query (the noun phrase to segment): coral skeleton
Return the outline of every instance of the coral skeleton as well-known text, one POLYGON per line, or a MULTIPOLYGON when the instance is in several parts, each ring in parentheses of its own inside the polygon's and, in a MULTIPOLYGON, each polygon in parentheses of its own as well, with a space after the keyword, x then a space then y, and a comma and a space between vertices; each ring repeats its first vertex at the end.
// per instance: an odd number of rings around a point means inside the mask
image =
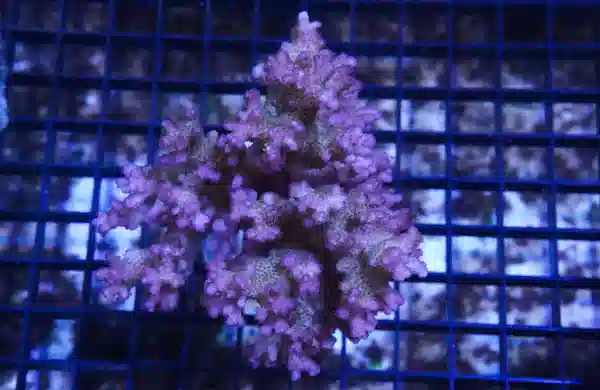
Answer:
POLYGON ((131 230, 145 225, 157 232, 157 242, 144 249, 130 249, 122 256, 110 255, 110 266, 98 271, 97 278, 103 282, 103 296, 113 304, 127 299, 137 283, 146 289, 144 304, 147 310, 169 310, 177 306, 179 289, 186 283, 200 254, 201 243, 208 239, 218 242, 217 249, 207 264, 202 301, 210 317, 223 317, 228 326, 244 326, 252 315, 259 329, 257 340, 247 348, 252 366, 287 365, 293 378, 320 373, 318 355, 334 346, 333 332, 339 329, 352 341, 363 339, 375 329, 378 312, 392 313, 404 301, 392 282, 405 280, 413 275, 424 277, 428 271, 421 257, 421 237, 399 196, 390 187, 393 164, 386 152, 375 149, 375 137, 366 131, 378 117, 378 112, 358 97, 362 86, 354 76, 356 59, 329 51, 318 31, 321 23, 309 20, 307 12, 300 13, 290 42, 283 43, 279 51, 253 69, 253 76, 267 88, 264 98, 256 89, 246 93, 244 106, 236 120, 225 125, 226 133, 204 132, 193 112, 183 119, 165 122, 156 163, 148 167, 126 166, 118 187, 127 195, 122 201, 114 201, 108 211, 99 215, 95 221, 101 234, 122 226, 131 230))

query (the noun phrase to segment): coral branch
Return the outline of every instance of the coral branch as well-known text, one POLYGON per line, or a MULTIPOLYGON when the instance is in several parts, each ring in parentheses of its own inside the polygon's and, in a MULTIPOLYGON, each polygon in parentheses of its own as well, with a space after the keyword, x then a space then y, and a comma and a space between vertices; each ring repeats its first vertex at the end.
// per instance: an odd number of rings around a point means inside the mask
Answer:
POLYGON ((278 52, 254 68, 254 76, 268 87, 265 102, 257 91, 248 91, 245 106, 234 122, 226 124, 227 134, 204 133, 192 115, 182 122, 165 122, 158 162, 150 167, 126 166, 119 187, 129 195, 95 220, 102 233, 120 226, 134 228, 146 223, 159 230, 159 242, 146 249, 133 250, 112 259, 110 268, 99 271, 99 279, 106 283, 105 296, 112 301, 124 300, 138 280, 148 288, 150 298, 145 302, 148 308, 174 308, 177 290, 189 276, 200 242, 210 236, 219 238, 220 247, 208 264, 203 303, 212 317, 223 316, 228 325, 242 326, 250 306, 255 307, 260 339, 248 350, 253 365, 286 364, 296 380, 304 373, 315 375, 319 372, 318 354, 332 347, 332 333, 340 328, 354 341, 365 337, 375 329, 377 312, 393 312, 404 300, 390 283, 405 280, 412 275, 425 276, 427 271, 421 257, 421 238, 406 209, 399 208, 400 197, 387 187, 392 177, 392 164, 386 153, 375 150, 375 138, 364 131, 377 119, 379 113, 357 97, 361 87, 354 75, 356 60, 344 54, 337 55, 326 49, 318 30, 320 24, 301 12, 291 42, 284 43, 278 52), (240 231, 244 234, 241 247, 235 243, 240 231))

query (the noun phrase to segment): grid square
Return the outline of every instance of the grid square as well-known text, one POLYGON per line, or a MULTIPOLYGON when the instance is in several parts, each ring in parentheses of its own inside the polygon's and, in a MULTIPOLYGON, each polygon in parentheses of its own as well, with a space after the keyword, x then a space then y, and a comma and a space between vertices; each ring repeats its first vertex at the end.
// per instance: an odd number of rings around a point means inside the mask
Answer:
POLYGON ((15 210, 30 211, 39 210, 42 195, 41 188, 41 177, 37 176, 1 175, 0 175, 0 184, 5 190, 6 195, 0 202, 0 210, 8 211, 15 210))
POLYGON ((504 170, 506 178, 530 180, 543 179, 549 177, 549 170, 546 163, 546 157, 548 152, 548 148, 539 147, 517 146, 511 146, 504 149, 504 170))
POLYGON ((41 6, 35 1, 29 0, 14 3, 14 7, 18 7, 19 17, 16 22, 17 26, 24 28, 32 28, 41 29, 49 31, 56 31, 56 29, 60 27, 60 5, 58 1, 52 0, 46 2, 41 6))
POLYGON ((522 56, 512 56, 502 60, 501 68, 503 72, 501 79, 502 88, 518 90, 538 90, 546 87, 548 75, 549 75, 548 67, 545 60, 536 57, 526 58, 522 56), (513 74, 523 74, 525 77, 514 77, 513 74))
POLYGON ((583 378, 582 385, 589 385, 595 378, 594 370, 595 370, 594 360, 586 360, 590 356, 598 356, 600 349, 600 342, 597 340, 584 340, 571 337, 567 337, 564 341, 565 361, 565 373, 568 378, 583 378), (581 351, 588 351, 590 355, 582 354, 581 351))
POLYGON ((147 122, 153 119, 155 114, 151 111, 152 101, 152 95, 149 91, 129 89, 112 89, 110 95, 106 114, 111 120, 141 122, 147 122))
POLYGON ((504 240, 504 247, 506 270, 506 275, 525 276, 536 276, 549 277, 552 272, 550 263, 548 260, 550 252, 550 242, 546 240, 518 238, 508 238, 504 240))
POLYGON ((49 116, 52 104, 51 88, 45 87, 40 87, 28 85, 15 85, 7 91, 7 97, 10 117, 27 117, 35 119, 43 119, 49 116))
POLYGON ((445 236, 429 236, 425 235, 422 248, 423 250, 423 260, 427 263, 429 272, 439 272, 441 273, 446 272, 447 266, 446 252, 447 240, 445 236))
POLYGON ((366 84, 386 86, 396 86, 397 66, 397 59, 392 56, 368 56, 357 56, 357 62, 356 75, 359 80, 366 84))
MULTIPOLYGON (((3 347, 0 351, 0 357, 6 359, 13 359, 18 358, 19 352, 19 343, 23 336, 23 317, 18 313, 3 313, 3 321, 1 327, 4 333, 8 335, 3 342, 3 347)), ((0 368, 0 373, 7 374, 6 367, 0 368)))
POLYGON ((454 125, 459 132, 470 132, 485 133, 497 131, 494 124, 496 115, 495 110, 494 103, 485 101, 462 101, 458 102, 454 102, 454 115, 453 119, 454 125))
POLYGON ((402 100, 402 130, 407 131, 434 132, 446 132, 446 114, 448 111, 447 106, 444 101, 434 100, 402 100))
POLYGON ((575 240, 558 240, 557 245, 558 269, 561 276, 569 277, 600 278, 600 260, 598 256, 600 253, 600 243, 595 241, 575 240))
POLYGON ((548 37, 545 18, 539 18, 540 12, 544 12, 544 8, 537 7, 529 5, 521 6, 507 6, 504 11, 505 15, 503 19, 503 41, 510 43, 529 43, 534 44, 547 43, 548 37), (518 34, 512 26, 517 25, 527 23, 530 27, 526 34, 518 34))
POLYGON ((396 43, 399 39, 400 35, 399 8, 398 4, 383 4, 377 8, 367 5, 358 4, 356 8, 354 17, 356 21, 355 34, 355 41, 361 42, 396 43))
POLYGON ((467 334, 465 335, 458 335, 456 343, 456 369, 460 374, 473 375, 497 375, 499 371, 500 361, 500 345, 499 338, 493 335, 477 334, 467 334))
POLYGON ((60 88, 57 92, 58 96, 58 100, 55 104, 57 105, 57 117, 65 119, 69 118, 77 120, 85 120, 96 119, 101 115, 105 105, 104 103, 102 90, 98 88, 69 87, 60 88))
POLYGON ((446 222, 445 209, 445 192, 442 190, 434 189, 432 190, 415 190, 410 192, 408 197, 413 211, 415 220, 421 223, 438 224, 442 224, 446 222))
POLYGON ((2 240, 0 243, 0 249, 6 253, 4 254, 16 258, 30 258, 30 255, 35 246, 34 237, 35 233, 38 228, 38 222, 2 222, 0 225, 0 229, 2 240))
POLYGON ((414 29, 411 31, 407 29, 403 31, 403 42, 410 44, 439 43, 443 43, 447 41, 449 28, 448 23, 447 13, 443 6, 439 6, 432 4, 426 7, 420 7, 413 5, 406 5, 404 11, 406 23, 414 23, 418 20, 421 24, 419 29, 414 29))
POLYGON ((400 369, 421 372, 444 372, 448 370, 449 363, 448 352, 448 346, 446 340, 446 335, 442 333, 426 332, 403 332, 399 334, 402 341, 400 364, 400 369))
POLYGON ((447 306, 449 303, 447 297, 447 286, 442 283, 422 283, 415 282, 411 283, 402 283, 400 287, 400 292, 405 298, 407 302, 401 306, 399 314, 401 319, 413 321, 441 321, 447 318, 447 306))
POLYGON ((562 228, 583 228, 581 229, 598 228, 600 225, 600 195, 587 193, 562 193, 557 195, 556 204, 557 227, 562 228))
POLYGON ((351 354, 356 354, 357 359, 351 359, 349 363, 352 367, 360 369, 381 370, 385 371, 394 369, 395 360, 394 355, 394 332, 384 331, 374 331, 365 339, 355 344, 348 342, 346 349, 357 352, 351 354))
POLYGON ((289 34, 289 26, 293 25, 295 21, 295 15, 290 12, 286 12, 286 9, 291 5, 284 2, 266 5, 261 5, 260 13, 259 34, 261 39, 271 39, 284 40, 288 38, 289 34))
POLYGON ((553 61, 552 86, 557 89, 577 90, 594 88, 596 85, 596 70, 594 61, 579 59, 557 59, 553 61))
POLYGON ((502 128, 504 132, 511 133, 540 133, 552 131, 547 126, 545 121, 546 110, 543 104, 539 103, 518 102, 504 104, 502 107, 502 128))
POLYGON ((512 375, 526 377, 551 378, 556 378, 559 370, 559 363, 556 352, 558 348, 558 343, 550 338, 538 337, 516 337, 509 337, 507 346, 509 359, 509 370, 512 375))
POLYGON ((202 79, 204 67, 203 45, 203 41, 194 41, 184 47, 180 46, 173 42, 168 42, 164 45, 162 63, 160 68, 161 76, 171 80, 188 80, 192 82, 198 82, 202 79))
POLYGON ((107 30, 109 25, 109 9, 108 4, 101 2, 90 2, 86 3, 75 0, 64 1, 66 9, 65 28, 70 31, 85 32, 103 32, 107 30))
POLYGON ((59 211, 89 212, 91 207, 91 199, 88 197, 81 197, 78 199, 75 197, 70 197, 70 192, 73 190, 72 185, 81 185, 90 188, 90 180, 93 187, 93 178, 85 178, 73 181, 77 181, 80 183, 72 183, 71 177, 61 176, 50 176, 48 182, 46 197, 49 205, 49 209, 53 211, 59 211))
POLYGON ((12 72, 17 74, 22 73, 42 75, 49 75, 55 72, 56 62, 58 53, 58 49, 53 43, 41 43, 43 44, 32 43, 25 41, 16 41, 14 48, 14 55, 12 67, 12 72))
POLYGON ((40 130, 32 130, 25 132, 18 133, 16 132, 7 132, 4 136, 4 147, 2 150, 2 161, 16 163, 16 162, 35 163, 42 163, 44 159, 44 145, 46 141, 46 131, 42 129, 40 130), (23 147, 23 143, 24 139, 27 146, 23 147))
POLYGON ((548 225, 548 204, 544 192, 528 191, 526 192, 504 191, 504 225, 511 227, 541 227, 548 225))
POLYGON ((146 2, 132 3, 126 3, 118 2, 113 5, 115 16, 115 20, 113 20, 115 30, 120 33, 133 33, 150 34, 157 30, 157 21, 156 17, 157 13, 155 3, 156 5, 156 0, 151 0, 146 2))
POLYGON ((452 192, 451 204, 453 211, 452 220, 454 223, 464 225, 492 225, 497 223, 496 211, 498 206, 498 193, 491 191, 465 190, 456 190, 452 192))
POLYGON ((146 165, 148 162, 148 136, 145 134, 112 133, 103 136, 103 146, 104 156, 103 161, 105 166, 123 166, 129 163, 133 162, 139 165, 146 165))
POLYGON ((177 5, 167 2, 163 4, 164 10, 163 29, 164 33, 169 34, 186 36, 201 37, 204 35, 205 23, 205 8, 201 2, 177 5))
POLYGON ((560 134, 587 135, 593 135, 598 133, 598 129, 596 113, 596 105, 591 103, 578 103, 566 102, 564 103, 557 103, 553 104, 553 131, 560 134))
POLYGON ((452 243, 453 248, 452 252, 453 270, 456 272, 482 274, 496 273, 498 267, 497 260, 498 240, 494 238, 484 237, 479 237, 460 236, 452 238, 452 243))
POLYGON ((402 58, 401 67, 401 82, 403 86, 408 87, 432 88, 439 87, 447 87, 448 83, 448 60, 444 57, 440 58, 419 56, 409 56, 407 55, 402 58))
POLYGON ((452 149, 453 154, 451 159, 454 163, 453 172, 454 176, 461 178, 486 177, 496 177, 496 151, 494 146, 477 146, 468 145, 464 146, 453 146, 452 149))
POLYGON ((252 63, 250 48, 248 45, 243 45, 242 50, 236 51, 221 49, 217 48, 211 51, 211 55, 208 61, 208 68, 207 73, 208 81, 213 82, 237 82, 249 81, 251 77, 252 63))
POLYGON ((560 307, 561 319, 561 325, 565 327, 582 328, 596 329, 600 328, 599 313, 600 292, 598 290, 584 289, 577 289, 572 288, 561 290, 561 303, 560 307))
POLYGON ((161 118, 170 119, 180 118, 190 109, 200 106, 201 98, 199 93, 162 92, 161 97, 161 118))
POLYGON ((62 47, 63 75, 74 77, 100 77, 104 76, 106 70, 107 64, 106 58, 107 54, 106 48, 102 45, 94 44, 63 43, 62 47))
POLYGON ((507 303, 507 324, 512 325, 539 326, 550 326, 552 322, 552 290, 547 288, 525 287, 506 287, 507 303))
POLYGON ((461 322, 483 324, 498 324, 499 320, 499 315, 498 311, 499 307, 498 303, 499 287, 491 285, 456 285, 454 295, 454 305, 456 309, 456 320, 461 322))
POLYGON ((585 43, 598 42, 598 37, 596 34, 596 25, 594 21, 599 15, 599 11, 593 8, 589 10, 584 14, 570 8, 562 6, 557 10, 560 11, 553 14, 552 33, 552 41, 561 44, 580 44, 585 43), (575 19, 579 27, 576 29, 563 29, 567 24, 572 26, 575 19))
POLYGON ((434 176, 443 176, 445 172, 446 158, 446 150, 445 145, 439 144, 420 144, 405 142, 402 144, 401 157, 401 173, 411 176, 431 177, 434 176))
MULTIPOLYGON (((56 133, 56 140, 54 152, 54 161, 58 164, 77 164, 94 165, 98 160, 97 149, 96 145, 98 142, 96 134, 92 133, 74 132, 66 130, 58 130, 56 133)), ((44 142, 44 137, 39 140, 44 142)))
POLYGON ((132 44, 125 45, 121 44, 111 47, 111 76, 117 78, 148 78, 154 73, 154 66, 153 49, 132 44))
POLYGON ((498 40, 497 23, 486 23, 486 21, 493 20, 495 15, 492 7, 487 7, 483 4, 480 6, 457 6, 455 9, 454 32, 457 43, 494 43, 498 40))
POLYGON ((554 151, 555 179, 569 181, 595 181, 600 179, 599 170, 600 153, 597 148, 576 147, 578 148, 556 147, 554 151))
POLYGON ((212 28, 210 32, 212 36, 221 38, 230 37, 242 37, 247 38, 253 36, 253 30, 256 26, 253 26, 253 6, 252 2, 240 2, 233 0, 226 0, 215 2, 212 9, 212 28), (235 17, 230 17, 235 14, 235 17))
POLYGON ((455 81, 455 88, 461 88, 475 89, 480 88, 494 88, 496 84, 496 77, 498 70, 498 63, 493 58, 487 57, 479 57, 471 55, 467 57, 460 56, 456 58, 452 68, 460 70, 457 74, 455 81))

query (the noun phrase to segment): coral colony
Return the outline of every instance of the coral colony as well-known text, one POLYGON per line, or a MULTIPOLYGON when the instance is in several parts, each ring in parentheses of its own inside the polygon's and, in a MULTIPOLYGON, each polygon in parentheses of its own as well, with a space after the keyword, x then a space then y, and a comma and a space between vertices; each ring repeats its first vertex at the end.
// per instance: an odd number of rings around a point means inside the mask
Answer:
POLYGON ((377 312, 391 313, 404 301, 391 282, 404 280, 414 274, 425 277, 427 270, 421 258, 421 238, 407 210, 399 207, 399 196, 385 186, 392 180, 392 164, 386 153, 376 150, 374 136, 363 131, 378 118, 378 112, 357 97, 362 86, 353 76, 357 61, 352 57, 327 50, 318 30, 320 24, 301 12, 291 42, 283 43, 279 51, 253 70, 254 76, 268 87, 265 101, 255 89, 245 93, 245 105, 237 120, 226 125, 227 134, 204 133, 194 116, 165 124, 157 163, 150 167, 126 166, 119 187, 129 196, 112 204, 109 211, 98 216, 96 223, 102 234, 120 226, 133 229, 143 224, 160 232, 158 242, 145 249, 131 249, 122 256, 110 256, 110 267, 98 271, 98 279, 104 283, 103 294, 112 304, 126 299, 137 281, 148 289, 147 310, 175 308, 178 289, 185 283, 199 254, 199 243, 209 237, 219 241, 218 251, 207 264, 203 303, 211 317, 223 316, 229 326, 242 326, 251 306, 260 331, 257 341, 247 348, 252 366, 286 364, 295 380, 305 373, 316 375, 320 370, 315 358, 334 344, 333 332, 340 328, 353 342, 362 339, 375 329, 377 312), (241 233, 242 245, 236 244, 241 233))

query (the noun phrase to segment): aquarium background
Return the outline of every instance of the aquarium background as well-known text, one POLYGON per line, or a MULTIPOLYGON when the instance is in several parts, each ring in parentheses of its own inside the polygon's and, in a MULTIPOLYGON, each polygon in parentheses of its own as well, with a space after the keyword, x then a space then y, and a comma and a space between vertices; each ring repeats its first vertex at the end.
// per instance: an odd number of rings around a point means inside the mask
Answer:
MULTIPOLYGON (((79 390, 292 389, 286 373, 275 370, 249 371, 240 360, 238 350, 253 334, 253 329, 222 329, 197 309, 199 272, 176 313, 152 313, 137 311, 135 299, 119 308, 108 309, 99 304, 91 270, 101 267, 104 253, 147 243, 151 238, 139 230, 121 230, 102 239, 89 223, 95 214, 122 196, 114 183, 124 162, 151 163, 156 153, 160 121, 196 108, 207 129, 217 129, 241 107, 244 91, 253 86, 251 66, 277 49, 302 9, 323 23, 322 31, 331 48, 358 57, 358 76, 365 85, 363 96, 384 112, 373 130, 381 147, 395 160, 395 187, 404 194, 425 237, 424 251, 431 275, 399 285, 408 302, 393 316, 382 316, 379 328, 366 340, 354 345, 337 334, 336 354, 324 363, 327 373, 311 382, 292 385, 298 389, 512 389, 516 390, 594 388, 594 363, 600 356, 600 138, 599 127, 600 3, 589 1, 407 0, 403 1, 173 0, 2 0, 0 5, 7 74, 8 126, 0 136, 0 389, 79 390)), ((210 261, 211 246, 206 244, 206 261, 210 261)))

